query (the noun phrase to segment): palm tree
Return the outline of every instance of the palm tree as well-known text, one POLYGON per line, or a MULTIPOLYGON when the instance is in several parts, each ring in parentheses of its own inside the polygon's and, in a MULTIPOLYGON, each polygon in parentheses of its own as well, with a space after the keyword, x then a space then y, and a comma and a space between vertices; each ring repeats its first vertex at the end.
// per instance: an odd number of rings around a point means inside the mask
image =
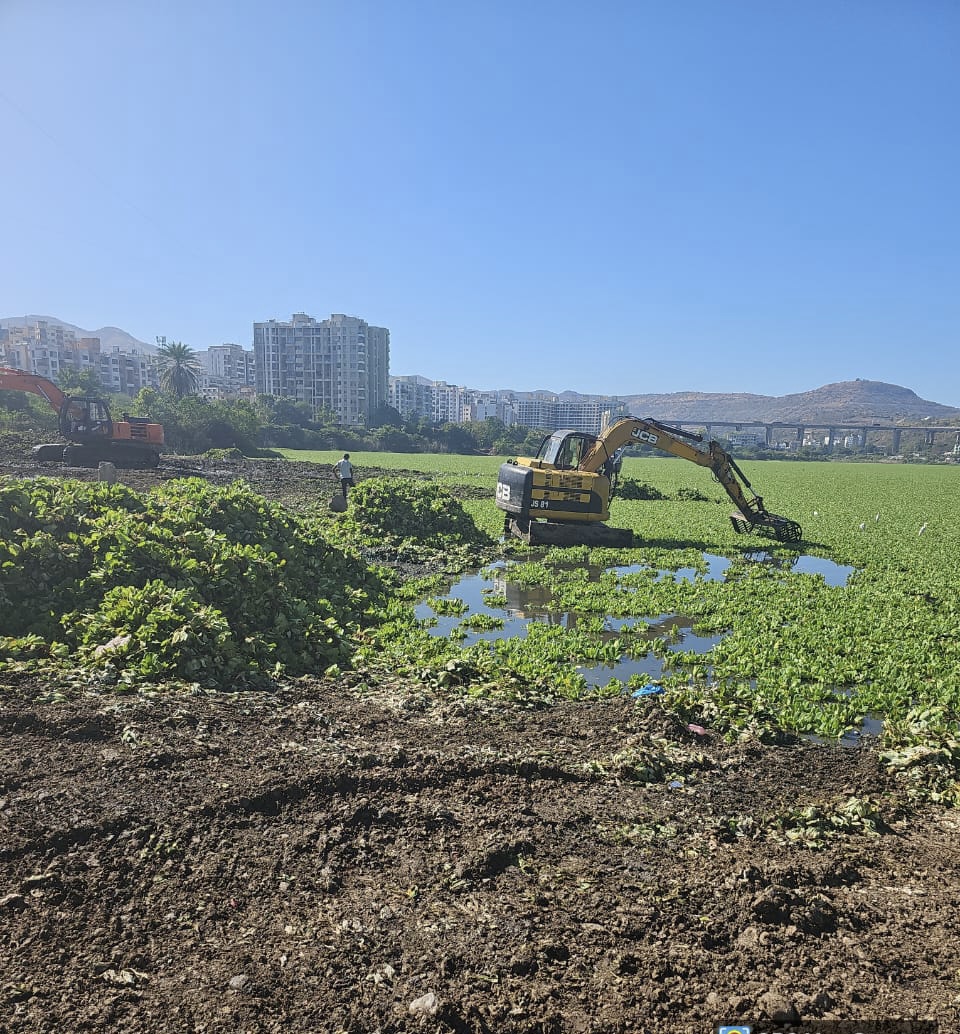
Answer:
POLYGON ((195 351, 191 347, 180 342, 167 342, 165 338, 157 338, 157 352, 160 369, 160 387, 166 391, 171 391, 177 398, 197 392, 201 367, 195 351))

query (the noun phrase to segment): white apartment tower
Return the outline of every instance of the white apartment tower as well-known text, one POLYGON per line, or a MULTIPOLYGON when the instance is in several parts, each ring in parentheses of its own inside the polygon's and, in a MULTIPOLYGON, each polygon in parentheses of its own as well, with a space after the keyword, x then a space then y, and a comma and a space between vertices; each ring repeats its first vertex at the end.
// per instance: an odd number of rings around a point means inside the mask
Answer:
POLYGON ((232 343, 212 346, 202 352, 197 353, 201 365, 210 376, 224 381, 226 386, 231 389, 255 385, 255 371, 254 352, 244 349, 240 345, 232 343))
POLYGON ((356 317, 336 313, 321 322, 301 312, 285 322, 275 320, 254 323, 254 352, 257 393, 292 398, 308 403, 315 414, 324 408, 332 410, 340 424, 349 426, 364 425, 376 408, 388 402, 389 357, 389 330, 375 327, 356 317))
POLYGON ((415 418, 425 418, 432 421, 434 410, 434 381, 421 376, 390 376, 388 381, 389 405, 396 409, 404 420, 415 418))

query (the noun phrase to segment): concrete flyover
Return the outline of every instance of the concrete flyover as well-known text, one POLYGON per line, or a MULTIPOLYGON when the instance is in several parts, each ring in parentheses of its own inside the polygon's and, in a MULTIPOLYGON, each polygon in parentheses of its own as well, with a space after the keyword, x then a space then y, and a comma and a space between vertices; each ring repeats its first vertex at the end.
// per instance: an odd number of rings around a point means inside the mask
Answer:
POLYGON ((932 446, 938 436, 953 436, 954 442, 960 452, 960 427, 921 425, 910 426, 899 424, 836 422, 771 422, 740 420, 720 420, 712 418, 705 420, 686 419, 678 421, 664 421, 686 430, 705 430, 708 438, 717 437, 715 429, 727 429, 722 437, 729 437, 729 431, 740 432, 749 429, 763 429, 764 443, 769 447, 776 441, 785 439, 777 432, 794 431, 793 440, 802 443, 810 431, 821 431, 824 444, 830 452, 839 437, 856 436, 859 443, 859 451, 866 451, 870 434, 891 434, 891 454, 899 454, 903 433, 922 434, 925 445, 932 446))

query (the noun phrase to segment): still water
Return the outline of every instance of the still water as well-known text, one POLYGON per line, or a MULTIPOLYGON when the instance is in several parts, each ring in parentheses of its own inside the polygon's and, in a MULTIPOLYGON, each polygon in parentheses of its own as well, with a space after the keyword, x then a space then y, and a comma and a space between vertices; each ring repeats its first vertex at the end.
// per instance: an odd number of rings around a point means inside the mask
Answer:
MULTIPOLYGON (((432 635, 448 638, 468 615, 483 615, 503 621, 502 627, 486 630, 466 629, 465 647, 478 642, 525 636, 532 621, 574 628, 583 616, 574 611, 558 609, 548 587, 521 585, 510 581, 510 564, 502 563, 484 572, 465 575, 451 586, 445 598, 460 599, 467 606, 465 613, 454 616, 436 615, 427 602, 419 604, 414 612, 419 620, 436 622, 429 628, 432 635), (490 593, 506 599, 505 605, 487 603, 490 593)), ((665 639, 669 651, 708 653, 721 639, 722 635, 700 636, 692 631, 694 619, 681 614, 661 614, 643 617, 605 618, 603 634, 611 638, 629 628, 636 637, 638 626, 647 625, 642 637, 650 640, 665 639)), ((743 554, 748 561, 778 567, 801 574, 819 575, 831 586, 844 586, 854 570, 819 557, 801 556, 787 562, 774 558, 766 551, 759 550, 743 554)), ((616 663, 580 668, 590 686, 604 686, 614 677, 625 682, 634 674, 657 680, 663 673, 663 662, 651 652, 641 658, 622 656, 616 663)), ((704 554, 707 572, 698 576, 705 581, 723 581, 732 562, 726 557, 704 554)), ((588 578, 598 580, 603 573, 612 572, 622 576, 649 570, 640 565, 605 568, 587 565, 588 578)), ((695 581, 699 574, 692 568, 656 571, 654 578, 695 581)))

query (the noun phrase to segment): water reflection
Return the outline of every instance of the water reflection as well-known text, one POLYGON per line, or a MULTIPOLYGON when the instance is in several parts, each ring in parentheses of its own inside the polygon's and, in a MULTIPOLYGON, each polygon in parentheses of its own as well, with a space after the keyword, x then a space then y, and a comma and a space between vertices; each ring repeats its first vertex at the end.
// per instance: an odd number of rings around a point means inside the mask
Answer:
MULTIPOLYGON (((462 600, 467 611, 456 615, 437 615, 426 600, 415 607, 415 615, 419 620, 429 622, 431 635, 443 637, 458 635, 465 647, 484 641, 525 637, 530 623, 535 622, 574 629, 579 621, 595 624, 596 616, 558 608, 549 587, 516 583, 509 578, 509 565, 501 564, 482 572, 466 575, 452 585, 446 597, 462 600), (498 628, 484 629, 460 628, 464 617, 483 615, 503 622, 498 628)), ((666 639, 669 652, 708 653, 723 636, 701 636, 693 633, 694 618, 678 614, 661 614, 655 616, 605 617, 601 637, 606 640, 629 638, 636 654, 636 644, 666 639)), ((580 669, 589 685, 602 686, 615 678, 626 681, 635 673, 658 679, 663 673, 663 661, 648 651, 644 657, 623 656, 614 664, 601 664, 580 669)), ((688 568, 654 571, 654 579, 720 580, 731 562, 726 558, 706 555, 707 574, 688 568)), ((588 581, 598 581, 603 573, 615 573, 621 576, 651 570, 640 565, 605 568, 595 565, 586 565, 588 581)))
POLYGON ((762 564, 780 570, 788 570, 799 574, 820 575, 828 586, 839 587, 847 586, 850 576, 857 570, 852 566, 838 564, 828 559, 809 555, 803 555, 793 558, 775 557, 765 550, 753 550, 743 553, 744 559, 749 562, 762 564))
POLYGON ((865 740, 878 740, 883 733, 884 723, 882 716, 875 714, 870 714, 865 717, 858 729, 851 729, 844 733, 839 739, 827 737, 812 733, 804 733, 800 735, 804 741, 820 745, 854 748, 862 746, 865 740))
MULTIPOLYGON (((426 601, 415 607, 415 617, 430 624, 430 634, 442 637, 458 636, 466 647, 484 641, 525 637, 531 621, 571 629, 583 621, 595 628, 597 617, 559 608, 548 586, 523 584, 510 579, 510 565, 503 562, 483 572, 466 575, 450 587, 447 597, 462 600, 467 612, 457 615, 437 615, 426 601), (463 618, 478 614, 498 621, 499 627, 488 629, 461 628, 463 618)), ((722 640, 723 635, 701 636, 693 633, 694 618, 680 614, 662 614, 653 616, 605 617, 601 636, 608 640, 618 637, 631 641, 631 653, 638 653, 637 642, 665 640, 668 652, 707 653, 722 640)), ((690 568, 657 570, 641 564, 610 567, 582 565, 588 581, 596 582, 605 574, 616 574, 618 578, 645 573, 655 580, 719 581, 738 576, 733 561, 726 557, 704 553, 706 572, 690 568)), ((816 556, 778 557, 765 550, 751 550, 742 555, 746 562, 766 565, 774 570, 821 576, 830 586, 844 586, 855 569, 816 556)), ((663 661, 649 651, 642 657, 622 655, 616 663, 580 668, 589 685, 603 686, 616 677, 625 682, 634 674, 655 680, 663 675, 663 661)))
MULTIPOLYGON (((706 581, 716 581, 723 580, 728 569, 733 561, 726 557, 705 553, 704 558, 707 568, 705 573, 700 572, 693 568, 681 568, 675 571, 667 569, 657 572, 654 577, 655 582, 668 579, 678 582, 686 580, 692 582, 699 578, 706 581)), ((620 576, 650 571, 650 568, 646 565, 637 564, 612 567, 605 569, 620 576)))

